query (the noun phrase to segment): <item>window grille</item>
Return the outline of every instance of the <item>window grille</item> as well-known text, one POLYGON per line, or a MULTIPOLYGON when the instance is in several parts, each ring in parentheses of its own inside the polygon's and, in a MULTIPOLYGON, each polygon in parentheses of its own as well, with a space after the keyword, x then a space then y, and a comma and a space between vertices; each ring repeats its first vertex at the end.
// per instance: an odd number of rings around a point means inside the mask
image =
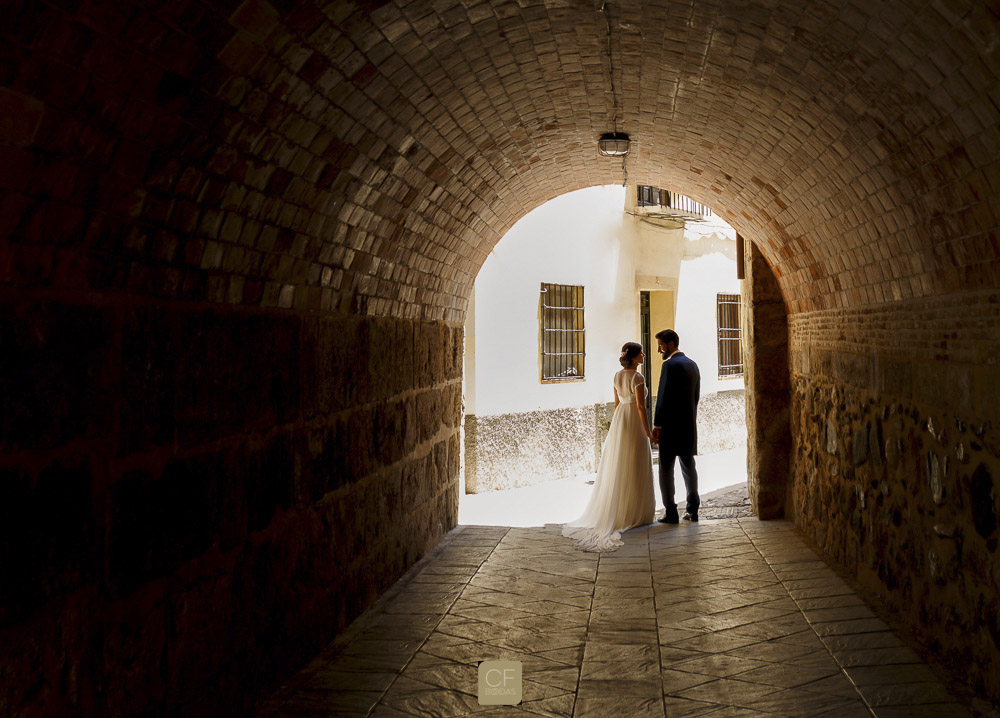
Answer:
POLYGON ((540 344, 541 366, 541 381, 546 382, 575 381, 585 379, 584 287, 579 286, 542 283, 540 291, 540 311, 541 331, 540 344))
POLYGON ((743 363, 741 347, 740 306, 740 294, 717 294, 719 377, 735 377, 743 375, 743 363))

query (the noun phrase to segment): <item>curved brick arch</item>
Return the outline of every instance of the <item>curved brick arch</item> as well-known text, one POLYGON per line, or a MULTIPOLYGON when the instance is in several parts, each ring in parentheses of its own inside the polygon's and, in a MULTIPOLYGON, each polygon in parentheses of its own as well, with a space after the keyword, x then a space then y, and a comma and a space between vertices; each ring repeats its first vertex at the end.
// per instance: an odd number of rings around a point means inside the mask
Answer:
MULTIPOLYGON (((998 17, 983 4, 669 1, 608 3, 612 63, 608 63, 605 19, 590 0, 408 3, 233 0, 133 3, 14 2, 0 33, 0 507, 8 508, 0 541, 16 558, 0 591, 0 656, 11 668, 0 701, 39 714, 127 714, 194 705, 204 714, 233 710, 231 685, 244 688, 244 709, 357 615, 456 523, 461 405, 461 325, 476 272, 505 230, 534 206, 576 188, 623 181, 619 163, 595 157, 595 139, 614 124, 609 72, 613 64, 619 128, 634 136, 628 181, 670 187, 712 207, 759 247, 776 277, 788 314, 790 367, 763 367, 791 381, 789 511, 813 539, 959 666, 986 696, 1000 696, 998 678, 980 668, 1000 661, 996 624, 994 505, 969 508, 1000 471, 996 356, 1000 343, 998 208, 1000 177, 998 17), (207 624, 215 627, 209 651, 201 645, 207 624)), ((783 311, 774 296, 761 313, 783 311)))
MULTIPOLYGON (((106 281, 172 298, 194 284, 194 298, 285 306, 352 309, 371 314, 460 319, 472 281, 488 250, 517 218, 547 199, 579 187, 622 180, 617 162, 595 158, 594 139, 612 125, 604 19, 586 3, 551 8, 510 4, 329 6, 293 3, 285 10, 254 1, 209 9, 96 10, 69 17, 43 6, 24 8, 14 31, 23 61, 9 79, 5 103, 19 119, 8 127, 8 188, 22 193, 6 213, 8 225, 44 236, 53 220, 29 216, 40 198, 78 244, 108 233, 100 221, 121 220, 131 236, 107 240, 114 258, 89 256, 91 283, 106 281), (45 178, 26 181, 33 169, 45 178)), ((620 128, 635 136, 629 179, 674 187, 713 207, 763 249, 794 312, 938 294, 983 281, 995 270, 995 212, 989 204, 995 180, 996 73, 989 54, 997 20, 980 7, 963 14, 932 6, 823 7, 806 2, 745 6, 716 3, 614 4, 608 9, 620 128)))

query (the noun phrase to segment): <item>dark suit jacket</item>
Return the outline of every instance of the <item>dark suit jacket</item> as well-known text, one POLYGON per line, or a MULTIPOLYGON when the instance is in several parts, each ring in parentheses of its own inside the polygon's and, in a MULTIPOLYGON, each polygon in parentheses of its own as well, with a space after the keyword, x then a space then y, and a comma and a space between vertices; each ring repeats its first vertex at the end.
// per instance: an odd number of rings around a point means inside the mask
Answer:
POLYGON ((661 428, 659 447, 660 455, 693 455, 697 453, 697 428, 696 421, 697 407, 700 396, 700 374, 697 364, 678 351, 674 356, 662 364, 653 424, 661 428))

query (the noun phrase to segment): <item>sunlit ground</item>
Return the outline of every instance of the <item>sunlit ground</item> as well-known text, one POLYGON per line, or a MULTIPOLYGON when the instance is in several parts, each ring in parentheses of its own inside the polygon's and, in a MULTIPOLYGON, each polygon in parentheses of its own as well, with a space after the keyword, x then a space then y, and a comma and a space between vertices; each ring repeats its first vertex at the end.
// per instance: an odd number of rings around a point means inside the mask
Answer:
MULTIPOLYGON (((526 527, 571 521, 581 515, 594 486, 586 482, 594 480, 594 474, 566 479, 546 482, 529 487, 478 494, 461 495, 459 510, 459 523, 466 525, 494 525, 526 527)), ((702 497, 716 490, 746 481, 746 448, 742 448, 695 457, 699 478, 699 492, 702 497)), ((679 462, 675 469, 677 488, 676 498, 683 506, 684 488, 679 462)), ((653 483, 657 509, 663 509, 655 465, 653 483)))

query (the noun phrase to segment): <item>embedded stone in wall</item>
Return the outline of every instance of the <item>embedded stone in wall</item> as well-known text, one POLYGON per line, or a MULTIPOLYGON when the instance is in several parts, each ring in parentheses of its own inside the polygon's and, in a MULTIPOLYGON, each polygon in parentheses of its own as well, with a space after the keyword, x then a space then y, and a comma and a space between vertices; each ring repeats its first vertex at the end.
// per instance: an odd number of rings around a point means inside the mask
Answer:
POLYGON ((837 454, 838 445, 837 436, 837 425, 831 417, 826 420, 826 438, 825 449, 828 454, 835 455, 837 454))
POLYGON ((995 546, 994 535, 997 529, 997 516, 996 499, 993 480, 989 470, 985 464, 980 464, 976 469, 971 478, 970 492, 971 496, 970 504, 972 512, 973 524, 978 534, 984 539, 992 539, 995 546))

